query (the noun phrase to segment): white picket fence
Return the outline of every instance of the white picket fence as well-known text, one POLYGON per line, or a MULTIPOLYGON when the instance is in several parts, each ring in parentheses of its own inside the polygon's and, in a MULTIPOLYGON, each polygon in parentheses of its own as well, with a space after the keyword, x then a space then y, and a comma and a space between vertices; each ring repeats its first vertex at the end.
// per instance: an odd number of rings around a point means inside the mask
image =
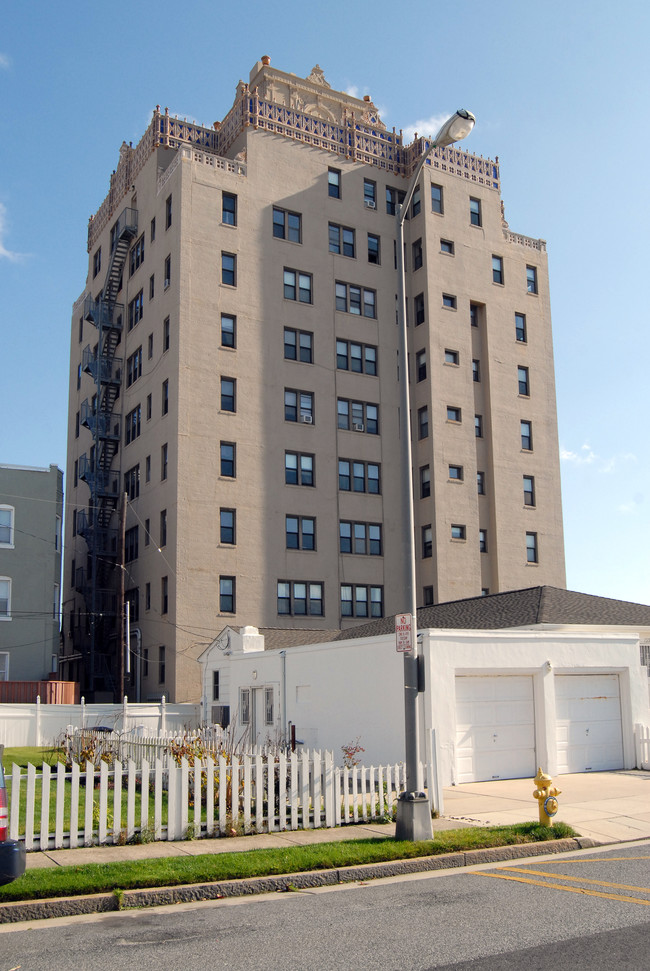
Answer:
MULTIPOLYGON (((118 761, 110 769, 106 761, 95 767, 88 762, 84 771, 75 763, 68 772, 63 762, 55 767, 28 765, 26 771, 15 765, 7 776, 10 790, 9 837, 24 840, 27 851, 154 840, 172 840, 336 826, 391 817, 399 794, 405 787, 404 765, 341 768, 334 766, 332 753, 303 752, 277 756, 250 756, 189 761, 182 759, 180 766, 164 768, 162 760, 143 761, 140 771, 131 759, 125 767, 118 761)), ((423 766, 424 777, 432 778, 432 766, 423 766)))
POLYGON ((650 770, 650 727, 639 723, 635 725, 634 731, 636 763, 636 767, 641 769, 650 770))
MULTIPOLYGON (((139 771, 144 760, 151 765, 159 758, 165 768, 174 763, 173 746, 202 747, 204 754, 216 759, 222 751, 227 749, 230 739, 227 731, 216 724, 199 729, 184 731, 164 731, 139 727, 125 732, 101 731, 95 728, 76 728, 68 726, 65 736, 65 750, 73 761, 80 761, 85 751, 88 759, 99 764, 100 760, 106 760, 111 764, 116 760, 123 764, 133 761, 139 771)), ((251 750, 245 754, 272 754, 262 748, 251 750)))

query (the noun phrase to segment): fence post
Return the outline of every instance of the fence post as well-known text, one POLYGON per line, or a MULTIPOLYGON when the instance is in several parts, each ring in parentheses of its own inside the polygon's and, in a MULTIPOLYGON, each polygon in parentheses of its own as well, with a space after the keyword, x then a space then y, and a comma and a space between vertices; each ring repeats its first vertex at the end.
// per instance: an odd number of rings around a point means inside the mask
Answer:
POLYGON ((36 736, 35 745, 40 747, 42 743, 41 738, 41 699, 39 693, 36 700, 36 726, 35 724, 36 736))
POLYGON ((122 721, 122 731, 125 732, 128 730, 128 699, 126 693, 123 698, 122 721))
POLYGON ((166 717, 166 701, 164 693, 161 699, 161 708, 160 713, 161 725, 160 723, 161 732, 165 732, 167 728, 166 717))
POLYGON ((85 697, 81 697, 81 725, 82 729, 86 729, 86 710, 85 697))

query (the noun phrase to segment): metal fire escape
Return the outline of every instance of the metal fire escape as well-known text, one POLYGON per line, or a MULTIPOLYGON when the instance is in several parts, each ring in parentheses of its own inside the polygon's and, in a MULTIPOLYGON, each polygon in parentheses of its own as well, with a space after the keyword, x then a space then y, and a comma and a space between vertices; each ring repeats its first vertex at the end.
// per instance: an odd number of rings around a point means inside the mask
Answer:
POLYGON ((123 359, 115 355, 121 341, 124 322, 124 305, 117 302, 128 251, 137 232, 138 214, 136 209, 125 208, 112 229, 110 263, 103 288, 97 299, 88 294, 84 307, 84 319, 97 328, 98 340, 94 348, 88 345, 83 351, 81 368, 95 380, 96 392, 90 402, 86 399, 81 403, 80 422, 91 431, 93 443, 89 454, 83 453, 79 459, 79 477, 90 487, 89 509, 79 511, 76 530, 86 541, 88 551, 87 568, 77 570, 76 587, 84 596, 88 618, 87 689, 93 697, 96 690, 116 692, 116 655, 118 643, 119 598, 119 573, 116 567, 119 548, 117 509, 121 496, 119 456, 121 436, 121 418, 118 404, 123 372, 123 359))

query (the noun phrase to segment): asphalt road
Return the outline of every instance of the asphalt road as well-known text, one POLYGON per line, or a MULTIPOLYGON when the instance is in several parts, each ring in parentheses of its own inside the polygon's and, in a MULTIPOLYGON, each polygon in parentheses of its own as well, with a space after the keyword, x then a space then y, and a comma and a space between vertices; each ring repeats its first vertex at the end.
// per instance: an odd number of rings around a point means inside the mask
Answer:
POLYGON ((0 971, 37 971, 66 968, 95 970, 131 967, 166 969, 227 969, 231 971, 312 971, 366 971, 426 971, 433 968, 460 971, 596 971, 616 969, 647 971, 650 967, 650 840, 634 844, 509 864, 499 864, 339 887, 95 916, 0 926, 0 971))

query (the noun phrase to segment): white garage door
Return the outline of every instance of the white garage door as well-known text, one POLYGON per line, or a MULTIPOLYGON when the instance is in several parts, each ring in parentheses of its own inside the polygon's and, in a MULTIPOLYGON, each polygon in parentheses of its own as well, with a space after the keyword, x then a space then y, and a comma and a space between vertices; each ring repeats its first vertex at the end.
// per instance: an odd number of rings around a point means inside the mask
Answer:
POLYGON ((618 675, 597 675, 577 676, 559 675, 555 677, 558 772, 565 773, 614 769, 623 767, 623 754, 619 680, 618 675))
POLYGON ((456 755, 457 779, 458 783, 536 776, 535 752, 535 724, 532 677, 512 676, 478 677, 457 676, 456 681, 456 755))

